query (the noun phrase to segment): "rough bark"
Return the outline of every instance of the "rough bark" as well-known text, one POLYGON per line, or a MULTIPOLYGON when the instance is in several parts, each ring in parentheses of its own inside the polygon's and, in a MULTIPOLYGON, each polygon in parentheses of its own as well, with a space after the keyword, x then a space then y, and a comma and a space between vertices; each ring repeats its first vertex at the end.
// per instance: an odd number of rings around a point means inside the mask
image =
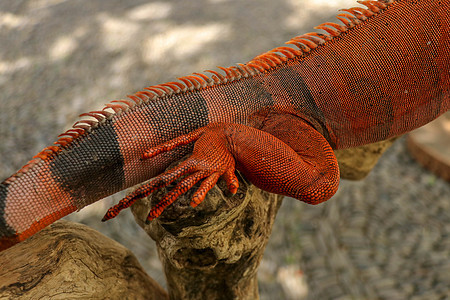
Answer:
POLYGON ((0 299, 158 299, 168 299, 167 293, 154 281, 144 271, 131 251, 87 226, 66 221, 58 221, 25 241, 0 253, 0 299))
POLYGON ((164 190, 135 204, 132 209, 137 222, 157 243, 158 251, 164 267, 169 291, 170 299, 258 299, 257 270, 259 264, 272 229, 276 213, 281 203, 282 197, 262 191, 240 178, 240 188, 234 196, 229 195, 226 190, 226 186, 221 182, 211 190, 206 200, 200 205, 194 209, 189 206, 192 190, 167 209, 161 217, 147 225, 144 221, 150 207, 150 203, 159 200, 164 190))

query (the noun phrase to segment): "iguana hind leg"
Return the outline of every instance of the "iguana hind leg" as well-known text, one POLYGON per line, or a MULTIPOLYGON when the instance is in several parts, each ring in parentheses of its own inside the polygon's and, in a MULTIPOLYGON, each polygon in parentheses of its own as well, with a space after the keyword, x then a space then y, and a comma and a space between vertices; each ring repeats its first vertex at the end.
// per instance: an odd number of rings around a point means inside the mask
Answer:
POLYGON ((302 120, 291 115, 276 115, 266 122, 262 130, 240 124, 222 123, 214 123, 150 149, 143 154, 143 160, 192 142, 196 142, 192 155, 178 166, 160 175, 128 196, 108 211, 104 218, 106 220, 114 217, 123 209, 130 206, 138 199, 142 198, 184 176, 172 191, 165 195, 158 204, 151 209, 147 220, 152 220, 160 215, 166 207, 175 201, 178 196, 184 193, 199 181, 203 180, 199 188, 194 194, 190 205, 194 207, 201 203, 208 192, 221 176, 225 179, 231 192, 237 192, 238 182, 234 173, 235 167, 240 171, 254 184, 263 190, 292 197, 311 204, 317 204, 329 199, 336 191, 339 183, 339 171, 336 159, 330 146, 323 136, 302 120))

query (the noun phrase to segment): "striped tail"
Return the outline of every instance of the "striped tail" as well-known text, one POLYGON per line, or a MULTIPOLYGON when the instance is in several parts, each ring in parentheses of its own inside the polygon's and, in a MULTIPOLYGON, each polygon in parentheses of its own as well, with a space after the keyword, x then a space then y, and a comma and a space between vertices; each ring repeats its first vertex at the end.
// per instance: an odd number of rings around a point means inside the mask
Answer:
POLYGON ((0 184, 0 251, 8 248, 24 240, 55 221, 77 210, 75 202, 71 196, 66 194, 63 190, 58 190, 58 185, 52 185, 53 181, 48 172, 42 171, 46 168, 44 163, 40 168, 34 168, 35 176, 26 175, 19 177, 15 176, 11 177, 4 182, 0 184), (38 179, 45 179, 41 181, 38 179))

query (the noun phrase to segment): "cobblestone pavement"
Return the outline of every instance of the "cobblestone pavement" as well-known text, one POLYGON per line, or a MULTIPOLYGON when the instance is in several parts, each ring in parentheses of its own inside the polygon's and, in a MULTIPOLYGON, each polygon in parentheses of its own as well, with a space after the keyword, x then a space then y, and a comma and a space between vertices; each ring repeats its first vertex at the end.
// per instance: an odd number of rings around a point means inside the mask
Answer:
MULTIPOLYGON (((53 0, 0 0, 0 180, 9 176, 41 149, 54 141, 57 135, 74 123, 80 113, 100 108, 106 102, 123 96, 148 85, 171 81, 177 77, 219 65, 227 66, 237 62, 244 62, 256 55, 279 45, 293 36, 310 31, 313 26, 331 19, 337 8, 348 7, 355 1, 245 0, 152 1, 142 0, 75 1, 53 0)), ((285 200, 279 214, 259 272, 261 299, 301 299, 308 291, 308 299, 442 299, 450 293, 450 185, 424 170, 407 155, 403 141, 399 141, 385 154, 376 168, 365 180, 358 182, 343 181, 337 195, 327 203, 317 206, 309 206, 290 199, 285 200)), ((132 249, 151 276, 164 285, 164 277, 153 243, 135 223, 129 211, 123 213, 115 220, 105 223, 99 221, 110 204, 120 199, 120 195, 95 204, 68 218, 87 224, 132 249)))

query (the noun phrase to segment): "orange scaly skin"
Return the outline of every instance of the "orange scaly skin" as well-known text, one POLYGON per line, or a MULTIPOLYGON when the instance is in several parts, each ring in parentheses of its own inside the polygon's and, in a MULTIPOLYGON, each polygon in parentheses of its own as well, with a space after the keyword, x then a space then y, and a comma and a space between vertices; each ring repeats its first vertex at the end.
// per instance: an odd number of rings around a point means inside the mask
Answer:
POLYGON ((450 0, 385 0, 380 1, 361 1, 368 9, 356 8, 346 10, 338 16, 344 25, 326 23, 316 27, 327 33, 310 33, 293 38, 288 42, 291 46, 278 47, 244 64, 210 72, 210 76, 200 73, 184 77, 175 82, 152 86, 123 100, 110 102, 103 110, 82 114, 89 118, 79 121, 52 146, 45 148, 20 170, 0 184, 0 250, 25 239, 61 217, 116 192, 153 178, 150 182, 137 190, 108 211, 103 220, 112 218, 135 201, 178 179, 180 183, 150 211, 148 220, 158 217, 164 209, 199 181, 201 185, 193 197, 191 206, 198 205, 222 175, 232 193, 239 187, 234 169, 239 170, 255 185, 267 191, 293 197, 311 204, 316 204, 327 200, 337 191, 339 180, 339 170, 332 149, 344 148, 367 144, 397 136, 428 123, 450 109, 450 53, 450 0), (192 152, 191 156, 174 169, 162 173, 171 163, 192 152))

